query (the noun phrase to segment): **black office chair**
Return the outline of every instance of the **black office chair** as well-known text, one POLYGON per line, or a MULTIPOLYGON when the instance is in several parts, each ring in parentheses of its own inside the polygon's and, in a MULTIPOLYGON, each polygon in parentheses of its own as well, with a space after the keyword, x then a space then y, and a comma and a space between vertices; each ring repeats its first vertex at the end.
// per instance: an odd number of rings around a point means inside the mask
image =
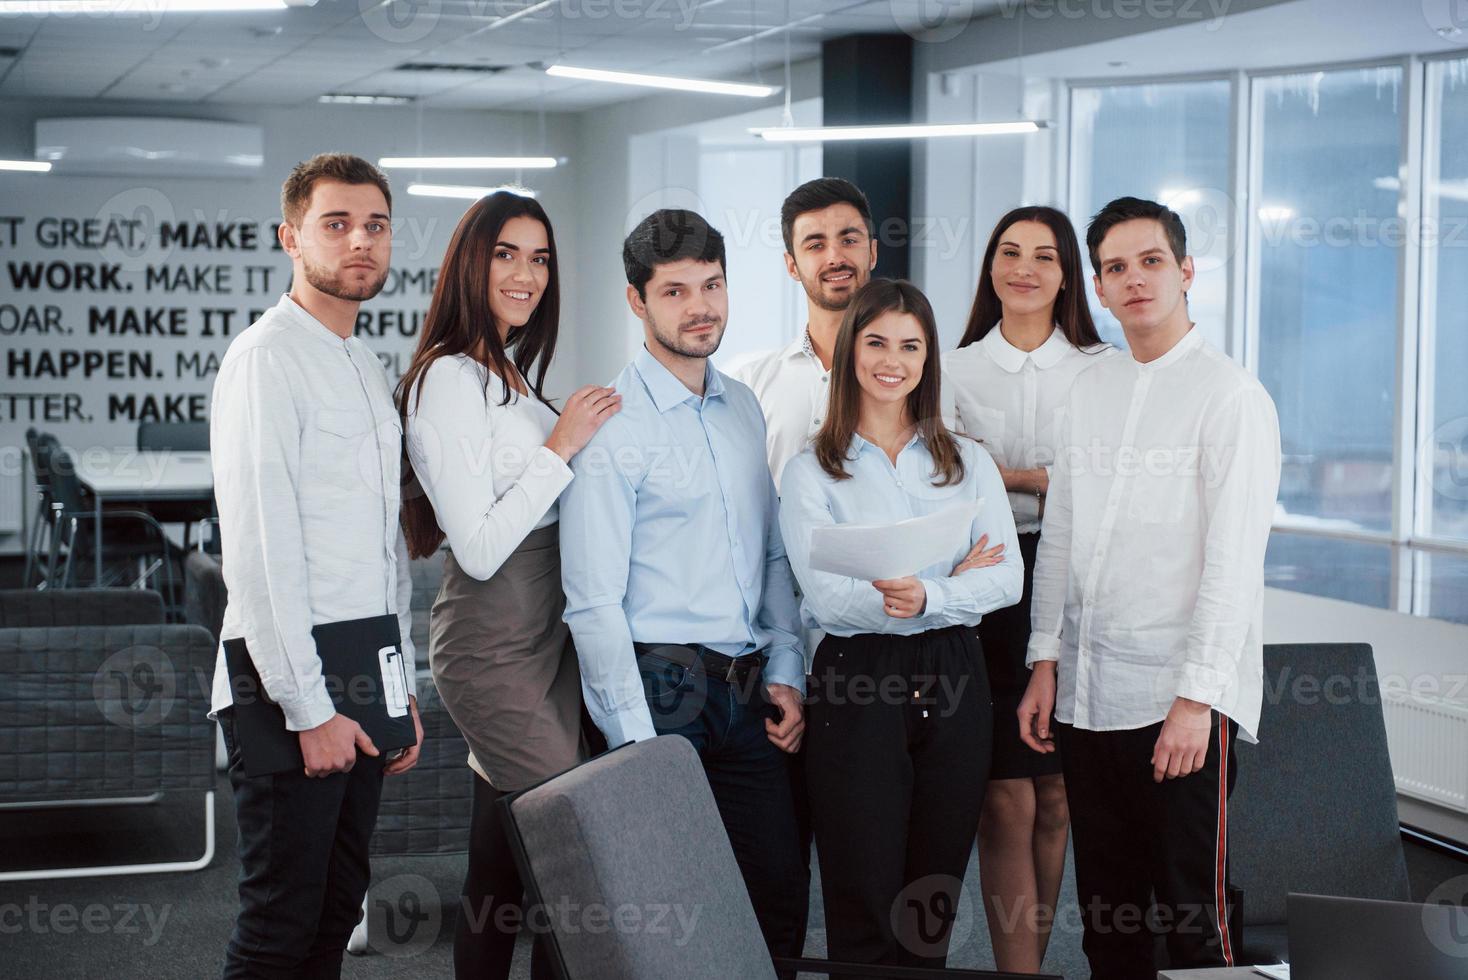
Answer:
MULTIPOLYGON (((141 422, 137 430, 137 449, 146 452, 206 452, 210 450, 209 425, 203 422, 141 422)), ((147 503, 146 509, 159 523, 184 525, 183 547, 186 552, 190 547, 194 525, 215 515, 216 510, 212 500, 208 502, 186 501, 157 501, 147 503)))
POLYGON ((38 443, 41 435, 33 426, 24 433, 34 481, 32 485, 37 501, 36 512, 28 525, 25 552, 25 562, 21 587, 27 589, 32 587, 33 576, 39 571, 41 578, 40 584, 43 588, 51 576, 47 563, 51 550, 51 538, 55 528, 49 477, 38 465, 38 443), (46 537, 43 545, 43 533, 46 537))
MULTIPOLYGON (((95 563, 95 536, 97 516, 83 490, 72 460, 53 435, 42 435, 38 440, 37 466, 47 471, 53 499, 52 512, 56 530, 52 537, 49 563, 51 588, 71 588, 95 563)), ((103 579, 88 584, 98 588, 128 581, 135 588, 145 588, 149 579, 161 575, 161 591, 171 616, 178 617, 178 598, 173 571, 174 550, 158 521, 144 511, 111 509, 102 512, 103 579)))

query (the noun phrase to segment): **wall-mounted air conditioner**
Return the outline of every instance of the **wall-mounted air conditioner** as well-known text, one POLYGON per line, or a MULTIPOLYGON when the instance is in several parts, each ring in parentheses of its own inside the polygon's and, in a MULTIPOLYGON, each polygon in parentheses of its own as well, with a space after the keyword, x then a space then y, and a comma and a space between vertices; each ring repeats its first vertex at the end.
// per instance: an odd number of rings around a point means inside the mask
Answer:
POLYGON ((35 135, 35 159, 53 162, 52 174, 89 176, 247 178, 256 176, 263 164, 263 130, 256 125, 185 119, 124 117, 37 119, 35 135))

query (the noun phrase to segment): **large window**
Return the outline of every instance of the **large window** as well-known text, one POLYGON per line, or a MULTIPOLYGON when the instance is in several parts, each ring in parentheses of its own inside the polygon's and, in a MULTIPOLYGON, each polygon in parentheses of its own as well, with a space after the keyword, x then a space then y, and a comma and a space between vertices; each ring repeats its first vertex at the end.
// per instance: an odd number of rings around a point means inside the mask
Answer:
MULTIPOLYGON (((1266 562, 1269 585, 1460 622, 1468 619, 1468 210, 1468 58, 1234 75, 1232 78, 1071 86, 1069 205, 1079 228, 1104 201, 1121 194, 1147 195, 1171 204, 1184 218, 1200 274, 1189 299, 1193 317, 1217 344, 1256 371, 1278 407, 1284 456, 1278 515, 1266 562)), ((1098 319, 1108 339, 1119 339, 1119 325, 1104 313, 1098 319)))
POLYGON ((1419 378, 1427 431, 1420 434, 1418 533, 1432 537, 1468 542, 1468 382, 1468 331, 1465 327, 1465 313, 1468 309, 1468 153, 1468 59, 1434 63, 1428 66, 1422 237, 1423 247, 1422 354, 1419 378))
POLYGON ((1252 240, 1251 280, 1259 377, 1274 399, 1279 414, 1284 461, 1280 502, 1289 515, 1384 532, 1391 528, 1397 371, 1398 271, 1402 242, 1399 203, 1401 67, 1257 77, 1253 84, 1253 116, 1259 143, 1251 168, 1252 240))
MULTIPOLYGON (((1226 348, 1227 270, 1233 243, 1229 189, 1230 82, 1223 79, 1172 83, 1073 88, 1071 101, 1072 151, 1070 214, 1084 247, 1085 226, 1092 215, 1108 202, 1123 195, 1150 198, 1169 204, 1183 217, 1198 275, 1188 297, 1191 316, 1215 345, 1226 348)), ((1088 293, 1102 338, 1124 348, 1125 340, 1118 322, 1098 304, 1088 281, 1088 293)))

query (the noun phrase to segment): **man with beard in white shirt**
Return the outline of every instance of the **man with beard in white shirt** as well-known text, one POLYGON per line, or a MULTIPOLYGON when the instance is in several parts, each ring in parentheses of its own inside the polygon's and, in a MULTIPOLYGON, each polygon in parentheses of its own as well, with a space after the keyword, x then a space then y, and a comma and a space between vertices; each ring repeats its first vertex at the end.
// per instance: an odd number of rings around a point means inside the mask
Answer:
POLYGON ((837 331, 853 295, 869 280, 876 263, 877 247, 869 204, 861 189, 841 178, 819 178, 800 185, 786 197, 781 209, 781 228, 785 246, 784 261, 788 274, 803 287, 807 297, 808 321, 800 336, 783 348, 737 363, 728 374, 748 385, 758 397, 766 419, 769 466, 778 492, 785 463, 804 449, 825 418, 830 386, 829 372, 837 331))
POLYGON ((323 671, 311 630, 317 625, 395 615, 404 662, 411 664, 409 563, 399 523, 401 428, 382 363, 354 333, 360 303, 377 295, 386 279, 391 252, 391 198, 386 178, 366 160, 344 154, 322 154, 296 166, 283 186, 279 240, 292 262, 292 290, 230 343, 216 379, 211 412, 211 449, 222 544, 222 569, 228 594, 220 639, 242 639, 268 697, 282 709, 286 729, 298 735, 304 769, 249 776, 242 763, 234 707, 236 696, 260 696, 233 688, 220 647, 211 704, 224 732, 239 829, 241 909, 226 953, 223 980, 339 977, 345 944, 358 920, 369 879, 368 848, 376 818, 383 776, 404 773, 416 763, 422 739, 411 668, 405 674, 418 743, 388 759, 355 721, 337 712, 323 671))
POLYGON ((1122 324, 1131 356, 1111 357, 1078 377, 1071 394, 1037 556, 1028 664, 1033 672, 1017 714, 1022 739, 1038 752, 1060 750, 1072 823, 1078 897, 1085 929, 1083 944, 1094 977, 1112 980, 1155 978, 1153 935, 1144 918, 1154 902, 1172 968, 1234 966, 1236 953, 1227 928, 1227 802, 1235 778, 1234 737, 1256 742, 1262 695, 1263 565, 1280 475, 1279 427, 1274 405, 1258 379, 1206 342, 1189 318, 1186 297, 1194 272, 1179 215, 1155 202, 1123 197, 1105 206, 1091 221, 1087 237, 1097 296, 1122 324))

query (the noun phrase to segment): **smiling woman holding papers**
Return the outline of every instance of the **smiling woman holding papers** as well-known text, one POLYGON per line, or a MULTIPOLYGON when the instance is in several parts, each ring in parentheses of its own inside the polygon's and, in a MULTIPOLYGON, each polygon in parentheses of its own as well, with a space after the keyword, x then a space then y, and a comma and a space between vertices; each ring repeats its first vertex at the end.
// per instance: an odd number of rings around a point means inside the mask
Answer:
POLYGON ((985 613, 1019 600, 1023 575, 1014 523, 998 468, 976 442, 948 433, 939 416, 939 359, 932 307, 911 283, 874 279, 854 296, 834 342, 830 412, 811 447, 787 464, 782 481, 781 528, 792 568, 802 587, 804 622, 827 632, 813 663, 806 738, 808 785, 825 902, 829 954, 832 959, 875 964, 944 965, 952 919, 935 924, 924 913, 955 906, 981 808, 989 764, 992 706, 974 627, 985 613), (893 523, 981 501, 975 519, 953 527, 952 552, 937 564, 876 583, 813 569, 810 543, 817 528, 841 524, 893 523))

